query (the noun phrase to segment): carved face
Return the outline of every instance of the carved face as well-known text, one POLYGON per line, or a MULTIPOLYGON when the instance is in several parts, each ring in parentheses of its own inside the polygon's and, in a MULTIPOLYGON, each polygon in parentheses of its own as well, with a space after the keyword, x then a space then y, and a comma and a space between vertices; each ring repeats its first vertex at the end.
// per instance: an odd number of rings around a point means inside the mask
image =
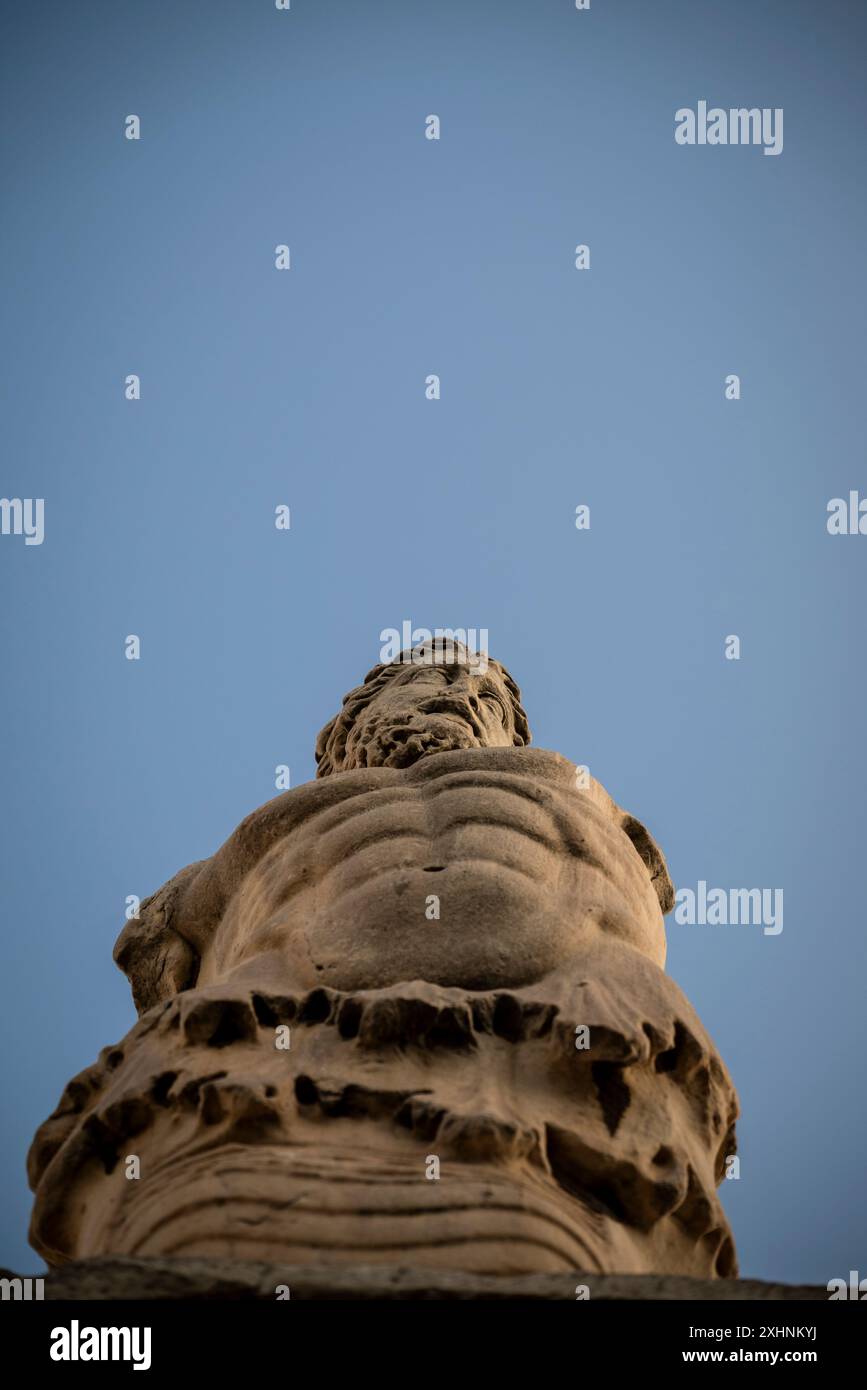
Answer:
POLYGON ((460 662, 404 664, 357 715, 347 738, 342 770, 369 767, 407 768, 425 755, 459 749, 523 746, 524 739, 517 733, 512 699, 502 676, 492 663, 486 667, 460 662))

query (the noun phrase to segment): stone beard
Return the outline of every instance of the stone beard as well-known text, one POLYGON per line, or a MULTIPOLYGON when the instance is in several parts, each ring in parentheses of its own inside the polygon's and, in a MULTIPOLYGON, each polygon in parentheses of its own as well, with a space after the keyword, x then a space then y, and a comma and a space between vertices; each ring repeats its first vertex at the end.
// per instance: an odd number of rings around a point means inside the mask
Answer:
POLYGON ((664 972, 664 923, 674 895, 662 855, 647 830, 592 780, 580 790, 575 765, 555 753, 532 749, 518 688, 500 665, 430 648, 428 662, 407 659, 374 669, 318 737, 318 781, 282 794, 246 818, 213 858, 187 867, 154 895, 122 932, 114 954, 131 979, 141 1018, 125 1039, 67 1085, 59 1107, 37 1132, 28 1161, 35 1198, 31 1242, 50 1264, 96 1255, 197 1255, 309 1265, 435 1267, 495 1276, 538 1272, 736 1274, 735 1248, 716 1191, 735 1148, 736 1096, 723 1064, 686 999, 664 972), (140 1178, 126 1177, 129 1155, 139 1158, 140 1178))

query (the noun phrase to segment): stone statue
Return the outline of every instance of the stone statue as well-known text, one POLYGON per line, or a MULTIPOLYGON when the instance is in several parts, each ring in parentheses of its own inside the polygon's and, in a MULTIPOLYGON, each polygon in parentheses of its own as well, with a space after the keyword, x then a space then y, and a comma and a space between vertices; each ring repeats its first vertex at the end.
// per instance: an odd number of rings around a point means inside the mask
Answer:
POLYGON ((715 1191, 735 1146, 736 1097, 725 1069, 687 1000, 664 972, 664 923, 674 895, 663 857, 649 832, 584 771, 556 753, 533 749, 518 687, 499 663, 434 640, 372 670, 318 737, 316 781, 278 796, 247 817, 212 858, 186 867, 146 902, 119 936, 114 957, 130 978, 140 1018, 126 1038, 68 1084, 57 1111, 37 1132, 28 1164, 35 1197, 31 1242, 51 1265, 92 1255, 205 1256, 331 1267, 386 1265, 486 1274, 648 1272, 727 1277, 737 1273, 733 1240, 715 1191))

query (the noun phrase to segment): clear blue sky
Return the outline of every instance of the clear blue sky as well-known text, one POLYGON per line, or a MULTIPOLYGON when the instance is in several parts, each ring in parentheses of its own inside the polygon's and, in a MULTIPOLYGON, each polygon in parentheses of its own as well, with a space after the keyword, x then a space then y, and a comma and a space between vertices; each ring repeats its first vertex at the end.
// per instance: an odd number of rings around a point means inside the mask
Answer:
POLYGON ((521 683, 536 742, 584 763, 658 837, 678 886, 783 887, 784 931, 669 925, 669 965, 726 1058, 742 1097, 741 1176, 722 1192, 747 1275, 821 1282, 865 1266, 864 949, 864 584, 867 538, 827 536, 826 502, 867 484, 865 457, 864 7, 846 0, 596 1, 582 14, 567 0, 297 0, 282 14, 267 0, 59 3, 2 6, 5 319, 3 495, 46 498, 45 544, 0 536, 4 713, 1 1262, 27 1271, 25 1149, 68 1078, 127 1030, 134 1017, 126 983, 110 959, 128 893, 149 894, 182 865, 212 852, 245 813, 274 794, 274 765, 289 763, 294 784, 312 778, 314 734, 378 657, 380 629, 401 624, 487 627, 492 651, 521 683), (678 147, 673 138, 676 108, 709 104, 785 108, 785 150, 678 147), (126 374, 141 374, 142 401, 123 400, 126 374), (572 268, 576 243, 591 245, 591 271, 572 268), (292 532, 274 530, 274 507, 291 505, 292 532), (274 246, 291 245, 292 270, 274 270, 274 246), (742 400, 724 400, 724 376, 741 375, 742 400), (122 137, 128 113, 142 118, 140 143, 122 137), (742 660, 723 660, 724 638, 740 635, 742 660), (576 504, 591 505, 590 532, 573 527, 576 504), (141 635, 142 660, 124 659, 128 633, 141 635), (442 376, 442 400, 424 399, 429 373, 442 376), (441 141, 424 140, 424 119, 439 114, 441 141))

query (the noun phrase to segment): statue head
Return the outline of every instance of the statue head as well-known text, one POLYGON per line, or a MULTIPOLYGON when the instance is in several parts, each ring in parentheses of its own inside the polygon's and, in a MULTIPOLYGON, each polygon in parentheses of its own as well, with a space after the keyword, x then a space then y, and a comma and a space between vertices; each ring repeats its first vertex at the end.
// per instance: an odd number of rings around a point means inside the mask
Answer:
POLYGON ((317 776, 366 767, 407 768, 426 755, 455 750, 494 747, 522 747, 532 740, 518 686, 500 662, 471 652, 463 644, 438 638, 402 652, 395 662, 374 666, 362 684, 345 695, 341 711, 321 730, 316 743, 317 776))

